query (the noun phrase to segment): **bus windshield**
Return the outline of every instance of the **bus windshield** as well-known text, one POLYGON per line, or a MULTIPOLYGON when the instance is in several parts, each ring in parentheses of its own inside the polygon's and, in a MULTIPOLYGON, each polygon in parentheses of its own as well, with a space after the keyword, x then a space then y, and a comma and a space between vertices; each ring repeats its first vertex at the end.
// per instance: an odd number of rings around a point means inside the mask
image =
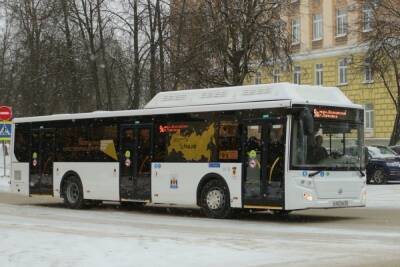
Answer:
POLYGON ((364 162, 362 134, 363 134, 363 125, 359 123, 344 121, 320 120, 315 120, 314 125, 314 134, 306 136, 302 128, 302 122, 295 119, 293 123, 292 138, 292 147, 291 164, 294 169, 311 169, 350 170, 356 170, 363 168, 364 162))

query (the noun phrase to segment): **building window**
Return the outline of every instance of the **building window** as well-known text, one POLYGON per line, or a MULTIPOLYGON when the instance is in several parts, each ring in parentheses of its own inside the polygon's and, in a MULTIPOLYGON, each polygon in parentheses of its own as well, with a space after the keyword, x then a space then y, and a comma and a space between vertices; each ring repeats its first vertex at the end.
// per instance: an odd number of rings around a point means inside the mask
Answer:
POLYGON ((368 103, 370 104, 365 104, 365 128, 370 130, 374 129, 374 109, 373 104, 372 104, 368 103))
POLYGON ((339 85, 344 85, 348 83, 347 71, 348 67, 346 59, 344 59, 339 61, 338 75, 339 77, 339 85))
POLYGON ((368 32, 372 30, 373 28, 373 11, 370 5, 366 4, 364 4, 363 9, 363 32, 368 32))
POLYGON ((316 64, 315 67, 315 84, 318 85, 322 85, 323 83, 323 64, 316 64))
POLYGON ((281 76, 280 71, 278 68, 274 68, 276 69, 273 69, 273 74, 272 72, 273 76, 273 82, 275 83, 279 83, 280 81, 280 74, 281 76))
POLYGON ((336 13, 336 36, 338 37, 345 36, 347 33, 347 11, 344 7, 343 9, 338 9, 336 13))
POLYGON ((322 15, 320 14, 317 14, 313 15, 313 41, 321 40, 323 37, 323 24, 322 15))
POLYGON ((256 72, 255 78, 254 82, 256 83, 254 84, 261 84, 261 73, 260 72, 256 72))
POLYGON ((301 67, 299 66, 294 66, 293 77, 293 83, 296 84, 301 84, 301 67))
POLYGON ((299 44, 300 42, 300 20, 297 18, 292 20, 292 44, 299 44))
POLYGON ((373 74, 373 72, 370 62, 366 61, 364 63, 364 82, 367 83, 372 83, 374 79, 373 74))

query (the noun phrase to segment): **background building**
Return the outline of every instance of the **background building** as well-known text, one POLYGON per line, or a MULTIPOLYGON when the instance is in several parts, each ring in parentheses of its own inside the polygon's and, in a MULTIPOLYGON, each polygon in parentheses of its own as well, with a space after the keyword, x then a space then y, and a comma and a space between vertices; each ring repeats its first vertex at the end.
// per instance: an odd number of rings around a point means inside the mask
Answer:
POLYGON ((364 41, 368 33, 372 31, 373 14, 371 9, 361 1, 355 0, 297 0, 291 1, 291 7, 285 15, 291 36, 293 54, 292 55, 293 62, 290 67, 283 65, 272 68, 264 68, 247 80, 250 83, 290 82, 302 84, 311 84, 327 86, 338 86, 353 102, 365 105, 365 131, 367 144, 387 144, 390 138, 396 113, 395 108, 389 94, 380 79, 374 75, 364 55, 367 49, 364 41))

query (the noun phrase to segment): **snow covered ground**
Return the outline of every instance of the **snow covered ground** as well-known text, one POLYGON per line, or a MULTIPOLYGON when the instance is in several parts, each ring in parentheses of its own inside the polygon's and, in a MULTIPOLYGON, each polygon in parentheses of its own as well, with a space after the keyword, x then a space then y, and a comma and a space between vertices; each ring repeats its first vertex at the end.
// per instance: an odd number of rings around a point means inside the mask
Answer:
POLYGON ((393 183, 385 185, 369 185, 367 191, 367 207, 376 208, 387 208, 400 209, 400 183, 393 183))
POLYGON ((333 219, 327 223, 321 218, 314 218, 314 223, 306 223, 301 220, 278 221, 270 219, 265 215, 266 220, 249 218, 242 220, 215 220, 198 217, 188 217, 139 211, 98 210, 83 210, 79 211, 63 209, 58 206, 37 206, 0 204, 0 266, 188 266, 339 266, 384 266, 376 264, 384 259, 390 263, 400 262, 399 254, 400 227, 391 230, 375 228, 369 229, 339 224, 333 219))
POLYGON ((61 204, 50 199, 25 199, 21 202, 10 200, 17 197, 8 193, 0 193, 0 266, 129 266, 286 266, 384 266, 400 266, 400 193, 400 185, 369 186, 369 208, 324 210, 297 212, 285 219, 279 219, 267 214, 245 215, 242 219, 230 220, 216 220, 204 218, 196 211, 184 211, 170 214, 163 209, 149 208, 138 210, 122 210, 109 206, 86 210, 71 210, 63 208, 61 204))

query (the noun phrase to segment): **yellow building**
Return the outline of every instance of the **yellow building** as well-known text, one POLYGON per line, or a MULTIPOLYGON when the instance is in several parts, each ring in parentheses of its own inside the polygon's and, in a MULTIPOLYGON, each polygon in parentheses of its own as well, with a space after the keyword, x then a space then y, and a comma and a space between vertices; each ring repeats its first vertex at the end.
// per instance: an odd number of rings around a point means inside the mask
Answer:
POLYGON ((372 12, 362 1, 356 0, 292 0, 290 9, 287 13, 286 19, 291 37, 293 54, 292 55, 293 62, 291 66, 280 66, 273 69, 262 69, 255 75, 249 78, 248 83, 290 82, 304 84, 313 84, 327 86, 338 86, 353 102, 365 105, 365 131, 367 144, 387 144, 392 131, 395 114, 395 108, 391 99, 381 80, 374 76, 364 56, 367 48, 363 43, 366 34, 372 30, 372 12))

